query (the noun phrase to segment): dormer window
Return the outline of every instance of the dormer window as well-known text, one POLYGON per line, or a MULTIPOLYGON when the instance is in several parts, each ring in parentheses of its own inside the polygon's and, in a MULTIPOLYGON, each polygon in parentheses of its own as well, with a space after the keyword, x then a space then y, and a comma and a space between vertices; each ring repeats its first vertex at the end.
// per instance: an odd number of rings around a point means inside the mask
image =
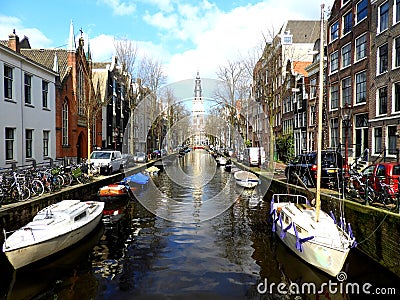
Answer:
POLYGON ((283 45, 291 45, 292 43, 292 39, 293 35, 290 34, 290 31, 286 31, 283 35, 282 42, 283 45))

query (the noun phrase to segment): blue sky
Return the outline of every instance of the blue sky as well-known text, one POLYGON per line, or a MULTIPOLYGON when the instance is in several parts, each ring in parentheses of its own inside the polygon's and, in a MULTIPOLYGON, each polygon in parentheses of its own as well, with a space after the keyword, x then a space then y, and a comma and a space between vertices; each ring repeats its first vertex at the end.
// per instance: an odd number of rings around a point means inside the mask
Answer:
MULTIPOLYGON (((227 0, 135 0, 72 0, 64 1, 0 0, 0 39, 6 40, 14 28, 20 37, 27 36, 33 48, 65 48, 68 38, 70 21, 73 21, 75 34, 79 37, 79 29, 82 28, 85 38, 89 37, 94 61, 109 61, 113 53, 113 38, 128 38, 137 44, 140 56, 144 55, 159 59, 165 65, 164 70, 170 83, 195 77, 198 70, 201 77, 216 78, 215 73, 219 65, 223 65, 226 61, 235 59, 259 48, 264 34, 272 30, 276 32, 286 20, 319 20, 321 0, 307 0, 307 5, 298 0, 270 0, 266 1, 242 0, 231 1, 227 0)), ((332 0, 324 4, 328 6, 334 4, 332 0)))

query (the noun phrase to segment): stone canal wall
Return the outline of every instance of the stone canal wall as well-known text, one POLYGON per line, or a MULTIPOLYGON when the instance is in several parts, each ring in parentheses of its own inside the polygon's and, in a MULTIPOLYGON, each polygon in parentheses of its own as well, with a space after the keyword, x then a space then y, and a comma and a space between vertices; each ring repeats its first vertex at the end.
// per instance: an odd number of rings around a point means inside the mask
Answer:
MULTIPOLYGON (((332 211, 337 217, 343 207, 346 219, 345 222, 351 224, 351 228, 358 244, 356 249, 362 252, 395 274, 400 277, 400 214, 395 212, 393 213, 383 209, 369 206, 350 200, 344 200, 340 201, 338 197, 322 192, 321 195, 321 205, 323 210, 327 212, 332 211)), ((283 181, 274 179, 269 190, 270 193, 287 193, 288 185, 291 193, 299 193, 307 196, 306 189, 288 184, 283 181)))

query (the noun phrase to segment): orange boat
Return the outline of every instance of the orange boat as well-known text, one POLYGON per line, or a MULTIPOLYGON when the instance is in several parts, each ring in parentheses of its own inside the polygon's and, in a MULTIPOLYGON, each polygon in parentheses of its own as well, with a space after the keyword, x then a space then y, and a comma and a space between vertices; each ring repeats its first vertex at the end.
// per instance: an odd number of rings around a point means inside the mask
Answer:
POLYGON ((100 201, 107 202, 112 202, 120 200, 124 200, 129 199, 130 195, 127 188, 124 184, 118 183, 114 183, 116 184, 111 184, 100 188, 98 194, 100 201))

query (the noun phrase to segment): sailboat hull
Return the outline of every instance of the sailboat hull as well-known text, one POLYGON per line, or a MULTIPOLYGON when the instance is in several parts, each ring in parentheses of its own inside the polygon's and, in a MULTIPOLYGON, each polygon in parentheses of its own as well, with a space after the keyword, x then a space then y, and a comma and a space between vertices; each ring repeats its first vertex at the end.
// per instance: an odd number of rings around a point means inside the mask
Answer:
POLYGON ((332 276, 337 276, 342 269, 351 247, 354 243, 354 238, 341 227, 337 225, 334 219, 324 211, 320 210, 318 219, 316 209, 310 205, 305 197, 300 195, 280 194, 274 194, 271 203, 271 212, 273 219, 273 229, 284 244, 303 260, 332 276))
POLYGON ((281 238, 282 227, 277 226, 277 230, 276 232, 280 240, 291 250, 299 257, 304 261, 310 264, 328 274, 332 276, 337 276, 342 269, 345 262, 347 258, 349 252, 349 248, 345 249, 340 249, 329 248, 324 245, 322 245, 308 241, 302 245, 302 252, 296 249, 296 241, 297 239, 295 235, 288 232, 287 233, 285 238, 281 238))

